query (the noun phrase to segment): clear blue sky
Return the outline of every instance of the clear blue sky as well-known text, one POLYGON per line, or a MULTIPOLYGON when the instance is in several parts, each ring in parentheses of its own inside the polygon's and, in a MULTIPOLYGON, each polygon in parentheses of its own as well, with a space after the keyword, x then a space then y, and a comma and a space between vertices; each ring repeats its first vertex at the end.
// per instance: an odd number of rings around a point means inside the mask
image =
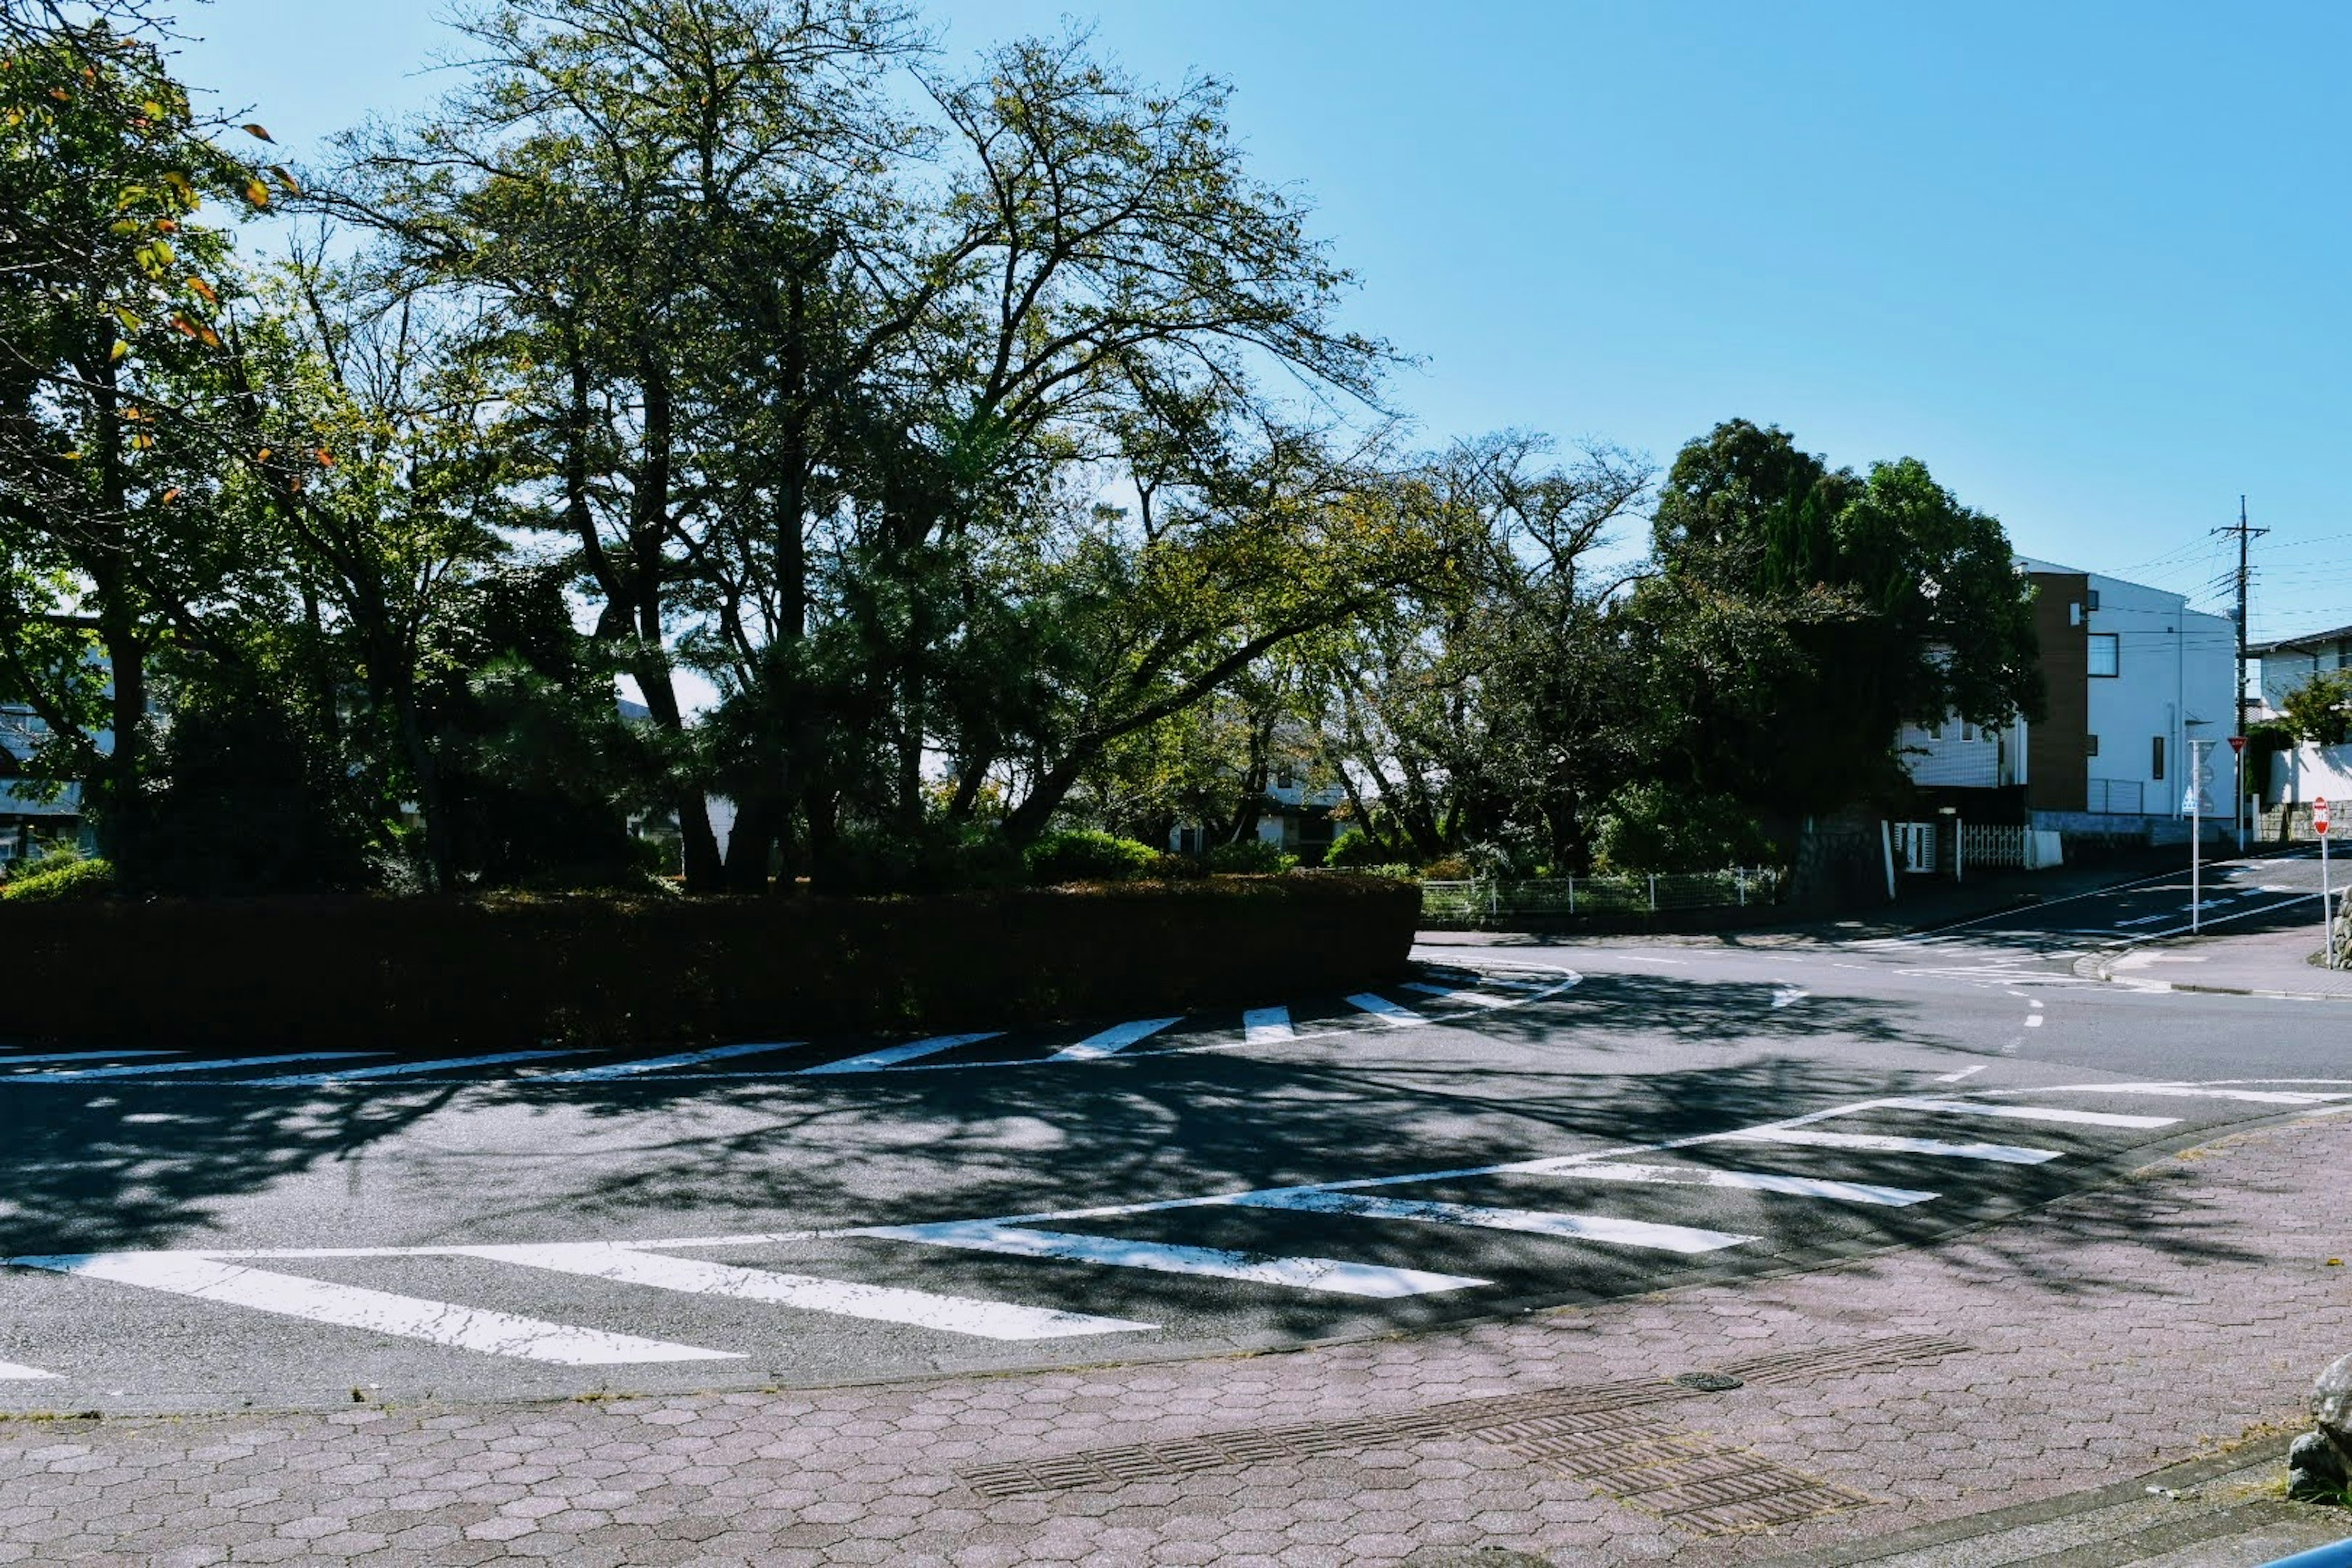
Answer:
MULTIPOLYGON (((1198 68, 1235 85, 1234 117, 1263 175, 1300 185, 1360 284, 1351 318, 1425 359, 1392 392, 1431 442, 1507 426, 1621 443, 1665 462, 1683 441, 1733 415, 1781 425, 1839 464, 1916 455, 1966 501, 2000 516, 2020 552, 2161 584, 2218 607, 2224 544, 2207 531, 2234 520, 2241 491, 2260 527, 2252 627, 2257 637, 2352 622, 2352 506, 2338 478, 2352 417, 2352 218, 2345 79, 2352 68, 2352 6, 1979 3, 1938 8, 1874 3, 1688 4, 1504 0, 1446 6, 1369 0, 1185 0, 1097 7, 1013 0, 933 0, 950 56, 1076 15, 1129 69, 1163 79, 1198 68)), ((363 113, 419 108, 438 89, 423 68, 448 42, 436 6, 224 0, 186 10, 188 79, 257 113, 298 153, 363 113)))

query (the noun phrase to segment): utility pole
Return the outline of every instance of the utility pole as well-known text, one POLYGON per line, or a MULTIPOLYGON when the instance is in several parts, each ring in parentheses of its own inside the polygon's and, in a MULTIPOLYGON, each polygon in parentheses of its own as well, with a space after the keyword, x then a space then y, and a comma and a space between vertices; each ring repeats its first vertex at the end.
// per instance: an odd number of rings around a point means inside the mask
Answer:
MULTIPOLYGON (((2245 496, 2241 494, 2241 517, 2237 525, 2212 530, 2215 534, 2236 534, 2238 541, 2239 558, 2236 572, 2236 696, 2234 737, 2246 735, 2247 700, 2245 692, 2248 652, 2249 545, 2252 538, 2266 534, 2270 530, 2249 527, 2245 496)), ((2236 754, 2233 776, 2233 814, 2239 854, 2243 855, 2245 845, 2245 784, 2242 745, 2232 747, 2236 754)))

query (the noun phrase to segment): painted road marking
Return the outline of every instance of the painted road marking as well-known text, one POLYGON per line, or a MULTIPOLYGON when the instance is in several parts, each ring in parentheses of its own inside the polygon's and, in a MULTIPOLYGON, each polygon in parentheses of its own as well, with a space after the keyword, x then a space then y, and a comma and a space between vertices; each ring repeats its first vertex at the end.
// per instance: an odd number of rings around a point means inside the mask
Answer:
POLYGON ((1284 1043, 1297 1038, 1287 1006, 1247 1010, 1244 1016, 1244 1036, 1246 1044, 1254 1046, 1284 1043))
POLYGON ((1349 995, 1346 1000, 1360 1011, 1372 1015, 1384 1024, 1398 1026, 1408 1026, 1425 1022, 1423 1016, 1374 994, 1365 993, 1349 995))
POLYGON ((153 1252, 12 1258, 8 1262, 337 1326, 354 1328, 490 1354, 572 1365, 601 1365, 744 1358, 729 1352, 549 1322, 520 1316, 268 1271, 198 1254, 153 1252))
POLYGON ((1888 1206, 1906 1206, 1937 1197, 1934 1192, 1856 1183, 1764 1173, 1595 1162, 1580 1155, 1533 1161, 1497 1168, 1501 1173, 1557 1175, 1572 1179, 1703 1186, 1749 1190, 1888 1206))
POLYGON ((2352 1098, 2352 1094, 2251 1090, 2171 1084, 2083 1084, 2050 1087, 2031 1091, 2036 1093, 2063 1092, 2099 1092, 2165 1097, 2217 1099, 2254 1104, 2308 1105, 2352 1098))
POLYGON ((2025 1027, 2038 1027, 2043 1026, 2043 1015, 2034 1014, 2030 1016, 2024 1020, 2025 1027))
POLYGON ((952 1048, 1000 1037, 1003 1030, 929 1037, 802 1069, 797 1076, 850 1073, 879 1070, 952 1048))
POLYGON ((17 1363, 0 1361, 0 1381, 26 1381, 59 1380, 60 1374, 17 1363))
POLYGON ((1047 1059, 1064 1061, 1097 1059, 1113 1055, 1143 1039, 1166 1029, 1181 1021, 1181 1016, 1125 1023, 1099 1032, 1052 1054, 1047 1059))
POLYGON ((2095 1112, 1994 1102, 1920 1098, 1883 1101, 1888 1108, 1948 1114, 1977 1115, 2014 1120, 2136 1129, 2149 1129, 2178 1124, 2179 1118, 2095 1112))
POLYGON ((1808 1128, 1762 1127, 1705 1136, 1705 1141, 1721 1141, 1842 1149, 1872 1152, 1912 1153, 1933 1157, 1958 1158, 2011 1163, 2041 1163, 2059 1157, 2059 1151, 1990 1143, 1959 1143, 1927 1139, 1822 1131, 1808 1128))
POLYGON ((852 1233, 1029 1258, 1063 1259, 1185 1275, 1202 1276, 1361 1297, 1393 1299, 1465 1289, 1491 1283, 1480 1279, 1307 1257, 1286 1257, 1023 1228, 987 1220, 861 1229, 852 1233))
POLYGON ((13 1081, 78 1082, 127 1077, 213 1070, 320 1060, 358 1059, 389 1054, 379 1052, 316 1052, 236 1058, 83 1069, 63 1072, 43 1072, 16 1075, 13 1081))
POLYGON ((316 1074, 288 1075, 248 1080, 258 1087, 305 1087, 425 1074, 441 1070, 580 1055, 576 1050, 534 1050, 486 1055, 411 1063, 402 1063, 316 1074))
POLYGON ((731 1045, 540 1076, 531 1081, 539 1083, 606 1080, 680 1067, 688 1067, 709 1061, 786 1050, 803 1043, 796 1040, 731 1045))
POLYGON ((1948 1074, 1937 1076, 1936 1081, 1946 1083, 1957 1083, 1984 1071, 1989 1064, 1979 1064, 1948 1074))
MULTIPOLYGON (((1509 999, 1488 996, 1478 993, 1424 983, 1405 982, 1399 988, 1429 995, 1445 1004, 1504 1009, 1514 1005, 1509 999)), ((1528 989, 1539 988, 1529 983, 1497 980, 1494 984, 1528 989)))
POLYGON ((29 1064, 104 1059, 121 1060, 131 1058, 152 1058, 179 1056, 186 1053, 173 1050, 140 1049, 136 1050, 66 1052, 0 1057, 0 1066, 12 1067, 29 1064))
POLYGON ((1346 1192, 1307 1191, 1255 1193, 1234 1200, 1236 1205, 1513 1231, 1567 1239, 1585 1240, 1689 1255, 1718 1250, 1757 1239, 1752 1236, 1612 1217, 1434 1201, 1401 1200, 1346 1192))
POLYGON ((1775 987, 1771 999, 1771 1007, 1777 1010, 1808 998, 1810 994, 1802 988, 1784 984, 1775 987))
POLYGON ((1002 1341, 1024 1341, 1157 1330, 1157 1324, 744 1268, 697 1258, 656 1255, 607 1243, 487 1246, 454 1249, 463 1255, 643 1287, 772 1303, 821 1313, 898 1323, 1002 1341))

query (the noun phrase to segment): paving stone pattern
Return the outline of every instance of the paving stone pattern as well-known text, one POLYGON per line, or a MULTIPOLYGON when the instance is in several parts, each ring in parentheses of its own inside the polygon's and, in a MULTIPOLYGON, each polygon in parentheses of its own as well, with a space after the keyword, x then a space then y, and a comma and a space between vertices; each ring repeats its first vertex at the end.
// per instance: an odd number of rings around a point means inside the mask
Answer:
POLYGON ((1470 1329, 1282 1354, 838 1390, 189 1420, 0 1422, 0 1562, 474 1563, 538 1557, 569 1563, 1264 1564, 1391 1563, 1454 1547, 1528 1552, 1555 1563, 1741 1563, 2125 1480, 2258 1428, 2295 1423, 2312 1373, 2352 1342, 2352 1251, 2336 1175, 2352 1159, 2352 1117, 2243 1132, 2000 1228, 1780 1279, 1685 1289, 1470 1329), (1679 1451, 1738 1456, 1869 1502, 1738 1536, 1702 1535, 1576 1472, 1574 1441, 1514 1444, 1460 1434, 1370 1436, 1361 1448, 1265 1456, 1170 1477, 990 1499, 958 1477, 974 1469, 1209 1434, 1394 1417, 1449 1403, 1648 1380, 1787 1354, 1780 1373, 1649 1408, 1679 1451), (1891 1367, 1839 1349, 1895 1335, 1949 1337, 1969 1351, 1891 1367))

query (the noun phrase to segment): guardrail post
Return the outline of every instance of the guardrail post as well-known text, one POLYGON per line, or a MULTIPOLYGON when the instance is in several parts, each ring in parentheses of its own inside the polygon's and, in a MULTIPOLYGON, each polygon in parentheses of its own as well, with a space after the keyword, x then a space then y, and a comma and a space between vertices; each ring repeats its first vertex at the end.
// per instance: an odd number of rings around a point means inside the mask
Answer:
POLYGON ((1654 872, 1648 875, 1648 900, 1650 911, 1654 913, 1657 911, 1657 877, 1654 872))
POLYGON ((1734 868, 1738 897, 1738 900, 1740 907, 1746 907, 1746 885, 1744 868, 1734 868))
POLYGON ((1568 884, 1568 912, 1572 916, 1576 913, 1575 894, 1575 879, 1572 875, 1567 879, 1568 884))

